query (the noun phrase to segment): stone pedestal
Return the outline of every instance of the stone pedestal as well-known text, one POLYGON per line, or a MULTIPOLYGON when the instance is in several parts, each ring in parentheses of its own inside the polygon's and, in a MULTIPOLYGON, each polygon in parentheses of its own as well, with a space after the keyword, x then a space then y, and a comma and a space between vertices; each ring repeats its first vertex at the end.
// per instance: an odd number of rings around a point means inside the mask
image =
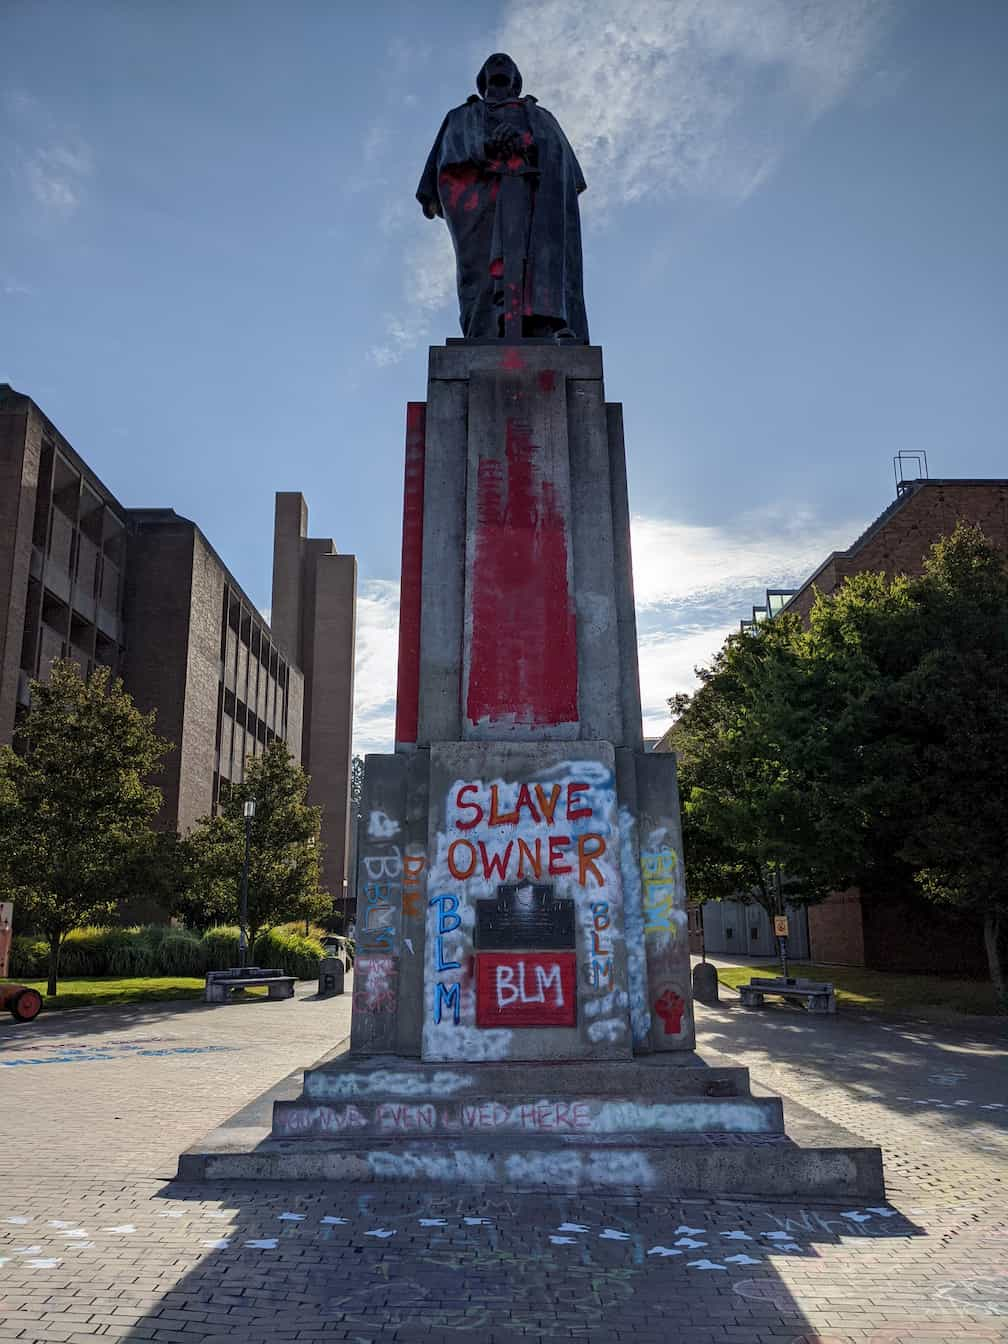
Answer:
POLYGON ((181 1157, 180 1174, 191 1179, 404 1180, 563 1190, 611 1189, 879 1200, 883 1194, 880 1153, 815 1120, 785 1137, 780 1100, 751 1095, 745 1069, 709 1067, 695 1056, 684 876, 675 757, 643 752, 621 407, 605 403, 599 349, 524 341, 518 344, 452 342, 431 350, 427 401, 408 407, 407 425, 396 751, 366 757, 357 874, 357 938, 350 1051, 305 1074, 302 1094, 276 1099, 269 1135, 239 1117, 181 1157))
POLYGON ((599 348, 523 342, 519 345, 457 343, 431 350, 427 401, 408 407, 396 755, 366 758, 359 854, 353 1052, 358 1056, 387 1052, 437 1061, 628 1059, 635 1052, 691 1049, 694 1043, 675 759, 643 753, 621 407, 605 404, 599 348))

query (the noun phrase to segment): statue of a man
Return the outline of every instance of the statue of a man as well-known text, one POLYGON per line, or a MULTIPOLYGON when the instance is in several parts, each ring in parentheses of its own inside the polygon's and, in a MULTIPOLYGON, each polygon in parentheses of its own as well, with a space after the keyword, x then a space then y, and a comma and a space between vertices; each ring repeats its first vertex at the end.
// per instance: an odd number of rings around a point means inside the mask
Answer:
POLYGON ((522 77, 512 58, 501 53, 490 56, 477 77, 478 94, 447 114, 432 148, 416 194, 426 217, 444 216, 455 247, 461 328, 466 339, 542 337, 588 342, 588 331, 583 294, 581 241, 578 196, 586 185, 580 166, 558 122, 530 96, 521 97, 522 77))

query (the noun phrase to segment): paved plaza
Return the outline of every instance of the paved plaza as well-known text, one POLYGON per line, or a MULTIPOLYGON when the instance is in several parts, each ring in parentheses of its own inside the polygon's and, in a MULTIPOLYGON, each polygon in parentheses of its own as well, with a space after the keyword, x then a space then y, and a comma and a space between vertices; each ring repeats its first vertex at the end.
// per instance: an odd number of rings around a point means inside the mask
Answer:
POLYGON ((301 1070, 335 1050, 348 1035, 350 996, 321 1002, 303 985, 294 1001, 209 1007, 196 1003, 54 1013, 28 1027, 0 1024, 0 1341, 264 1341, 268 1340, 435 1341, 602 1340, 704 1344, 757 1341, 879 1344, 1008 1341, 1008 1045, 995 1023, 951 1027, 862 1017, 812 1018, 787 1007, 744 1013, 731 995, 719 1009, 698 1007, 699 1050, 713 1064, 727 1059, 750 1066, 756 1090, 775 1092, 884 1147, 889 1201, 874 1207, 800 1207, 756 1202, 492 1193, 466 1188, 410 1189, 399 1186, 183 1186, 172 1181, 179 1152, 266 1090, 292 1095, 301 1070))

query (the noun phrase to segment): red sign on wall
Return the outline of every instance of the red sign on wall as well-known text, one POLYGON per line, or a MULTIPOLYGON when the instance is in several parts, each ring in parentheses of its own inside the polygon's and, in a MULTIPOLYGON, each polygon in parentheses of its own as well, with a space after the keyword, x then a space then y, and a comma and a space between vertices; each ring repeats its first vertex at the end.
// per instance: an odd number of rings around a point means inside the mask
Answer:
POLYGON ((576 953, 572 952, 484 952, 476 954, 476 1022, 479 1027, 495 1027, 576 1026, 576 953))

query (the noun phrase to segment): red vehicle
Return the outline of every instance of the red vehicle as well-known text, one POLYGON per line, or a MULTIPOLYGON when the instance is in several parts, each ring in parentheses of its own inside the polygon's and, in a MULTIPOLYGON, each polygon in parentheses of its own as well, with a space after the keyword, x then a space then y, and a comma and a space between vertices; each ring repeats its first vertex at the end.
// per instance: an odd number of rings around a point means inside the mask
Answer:
MULTIPOLYGON (((37 1017, 43 1005, 43 999, 37 990, 16 983, 0 984, 0 1009, 8 1009, 16 1021, 27 1022, 37 1017)), ((13 932, 13 903, 0 901, 0 981, 7 977, 13 932)))
POLYGON ((43 1005, 42 995, 35 989, 14 983, 9 984, 0 984, 0 1009, 7 1008, 16 1021, 25 1022, 32 1021, 40 1012, 43 1005))

